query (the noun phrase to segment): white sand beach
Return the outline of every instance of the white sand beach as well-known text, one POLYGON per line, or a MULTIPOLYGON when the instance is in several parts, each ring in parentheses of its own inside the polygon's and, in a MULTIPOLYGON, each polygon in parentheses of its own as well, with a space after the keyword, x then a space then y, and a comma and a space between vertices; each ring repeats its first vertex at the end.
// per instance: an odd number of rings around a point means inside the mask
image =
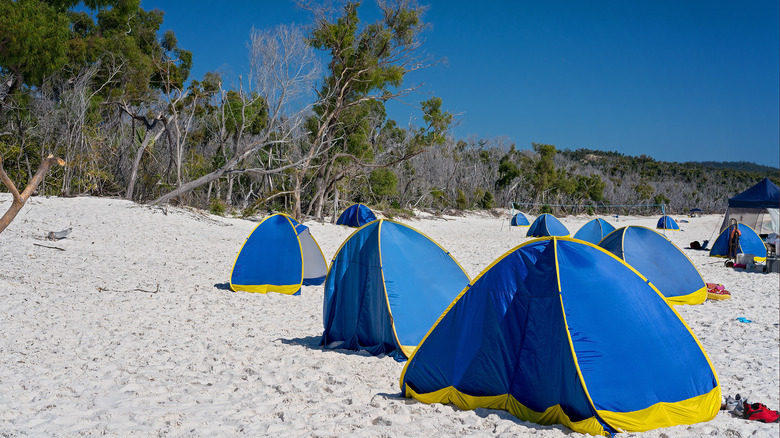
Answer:
MULTIPOLYGON (((0 436, 234 436, 377 437, 504 436, 583 437, 560 425, 542 426, 522 421, 503 411, 480 409, 465 412, 451 405, 429 405, 401 396, 398 382, 404 363, 363 353, 321 349, 323 286, 304 287, 300 296, 230 292, 227 285, 234 258, 258 220, 219 217, 191 209, 149 207, 118 199, 32 197, 0 238, 0 355, 0 436), (69 228, 73 231, 61 241, 45 240, 47 233, 69 228)), ((683 249, 707 282, 722 283, 732 294, 732 299, 676 307, 705 348, 717 372, 724 396, 740 394, 774 409, 780 408, 780 275, 730 269, 707 252, 683 249)), ((499 218, 481 212, 459 217, 425 215, 405 222, 434 239, 454 256, 472 278, 504 252, 527 240, 524 229, 509 227, 509 210, 499 218)), ((713 421, 619 436, 665 437, 778 437, 780 426, 741 419, 724 410, 713 421)), ((680 224, 682 231, 666 233, 679 248, 686 248, 691 241, 713 240, 722 216, 708 215, 680 224)), ((307 224, 329 262, 353 229, 309 220, 307 224)), ((655 228, 656 217, 604 217, 615 226, 640 225, 655 228)), ((592 217, 581 216, 560 218, 572 233, 592 217)), ((11 204, 10 194, 0 194, 0 211, 5 212, 11 204)))

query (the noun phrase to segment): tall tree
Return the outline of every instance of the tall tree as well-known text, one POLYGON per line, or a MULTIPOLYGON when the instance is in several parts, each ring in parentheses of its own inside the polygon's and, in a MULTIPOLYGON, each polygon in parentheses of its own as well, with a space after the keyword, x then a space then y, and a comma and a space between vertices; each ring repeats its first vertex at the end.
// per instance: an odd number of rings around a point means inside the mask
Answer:
POLYGON ((69 36, 68 21, 67 17, 61 9, 39 0, 0 1, 0 65, 4 77, 0 89, 0 121, 11 96, 25 84, 32 86, 39 86, 45 77, 64 65, 67 60, 66 53, 66 44, 69 36))
MULTIPOLYGON (((332 20, 330 10, 311 3, 303 5, 313 13, 315 22, 309 38, 310 44, 317 49, 329 53, 330 59, 326 77, 320 91, 321 100, 315 108, 316 117, 311 124, 312 143, 323 150, 317 164, 313 199, 308 210, 318 217, 322 217, 325 201, 337 182, 362 161, 369 143, 347 133, 356 132, 365 139, 365 132, 354 128, 362 119, 354 117, 359 108, 367 108, 368 101, 380 106, 389 99, 402 99, 420 85, 402 89, 404 77, 410 72, 430 65, 420 52, 422 31, 427 27, 420 18, 424 10, 408 0, 398 0, 393 2, 379 2, 382 19, 362 27, 358 16, 359 2, 347 2, 344 6, 341 15, 332 20)), ((451 114, 441 111, 441 100, 433 98, 422 105, 428 127, 417 136, 412 148, 400 159, 407 159, 441 141, 451 122, 451 114)))
POLYGON ((281 173, 298 167, 318 153, 314 148, 307 157, 289 158, 286 163, 267 168, 239 169, 240 164, 277 144, 293 144, 302 132, 300 128, 309 109, 307 105, 301 106, 299 100, 318 75, 319 67, 311 50, 304 42, 302 33, 296 27, 280 26, 268 31, 253 31, 251 36, 250 51, 253 93, 239 92, 240 110, 232 106, 228 114, 236 116, 234 122, 237 130, 235 145, 230 155, 220 167, 206 174, 184 183, 175 189, 157 198, 153 203, 165 203, 176 197, 217 180, 227 174, 251 172, 257 174, 281 173), (256 135, 245 136, 246 130, 256 124, 258 111, 262 112, 264 120, 256 135), (258 99, 264 103, 258 105, 258 99))

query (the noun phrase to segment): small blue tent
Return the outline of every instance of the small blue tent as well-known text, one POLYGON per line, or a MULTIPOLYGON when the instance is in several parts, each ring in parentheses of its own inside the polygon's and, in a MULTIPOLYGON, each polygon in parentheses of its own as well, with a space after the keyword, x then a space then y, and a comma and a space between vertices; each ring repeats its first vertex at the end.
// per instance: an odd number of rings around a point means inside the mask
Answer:
POLYGON ((658 291, 627 264, 597 246, 579 240, 555 237, 530 241, 506 253, 487 268, 453 303, 434 325, 404 367, 400 380, 402 394, 429 403, 452 403, 463 409, 503 409, 523 420, 543 424, 562 424, 578 432, 602 435, 618 432, 639 432, 662 427, 708 421, 717 415, 722 397, 716 374, 703 348, 680 316, 668 305, 658 291))
POLYGON ((529 220, 527 218, 523 213, 519 212, 513 216, 511 220, 511 226, 529 226, 530 224, 529 220))
POLYGON ((337 225, 344 225, 352 227, 360 227, 377 219, 373 212, 368 207, 363 204, 357 203, 359 204, 354 204, 344 210, 337 220, 337 225))
POLYGON ((739 223, 736 227, 739 233, 734 254, 729 254, 730 240, 732 238, 734 226, 729 226, 721 232, 713 244, 709 255, 715 257, 733 257, 738 253, 753 254, 755 260, 761 262, 766 260, 767 252, 766 246, 761 238, 752 228, 747 225, 739 223))
POLYGON ((610 233, 615 230, 615 227, 603 219, 598 218, 590 221, 582 226, 573 237, 577 239, 583 240, 597 245, 602 239, 610 233))
POLYGON ((309 228, 299 223, 289 216, 282 214, 274 214, 261 221, 247 238, 235 260, 230 279, 231 290, 263 293, 276 292, 287 294, 299 294, 302 285, 317 285, 322 284, 327 273, 327 264, 319 246, 310 233, 309 228))
POLYGON ((680 230, 679 226, 673 218, 667 215, 663 215, 658 221, 656 227, 657 229, 672 230, 680 230))
POLYGON ((600 242, 599 246, 610 252, 630 265, 651 282, 666 298, 670 304, 701 304, 707 299, 707 287, 699 272, 687 256, 675 245, 662 235, 651 229, 638 226, 626 226, 611 233, 600 242))
POLYGON ((540 237, 555 236, 564 237, 570 234, 568 230, 557 218, 550 214, 543 214, 536 218, 529 228, 526 234, 527 237, 540 237))
POLYGON ((374 355, 387 354, 401 361, 411 354, 430 327, 469 281, 469 277, 450 254, 427 236, 401 223, 382 219, 360 228, 345 241, 334 257, 325 284, 323 317, 324 329, 321 344, 328 347, 367 351, 374 355))

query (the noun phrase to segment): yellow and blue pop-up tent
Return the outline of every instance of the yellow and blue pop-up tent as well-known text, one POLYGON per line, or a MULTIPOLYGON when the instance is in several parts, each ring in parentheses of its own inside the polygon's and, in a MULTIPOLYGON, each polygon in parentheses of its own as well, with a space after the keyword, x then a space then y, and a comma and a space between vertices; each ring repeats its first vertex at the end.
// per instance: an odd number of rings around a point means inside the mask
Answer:
POLYGON ((512 218, 510 224, 512 226, 530 226, 530 222, 524 214, 520 212, 517 212, 512 218))
POLYGON ((302 285, 321 285, 327 273, 327 264, 319 246, 311 235, 309 228, 297 222, 293 218, 283 214, 273 214, 259 223, 245 241, 234 263, 230 279, 231 290, 263 293, 272 292, 298 295, 302 285))
POLYGON ((615 227, 603 219, 599 218, 590 221, 582 226, 573 237, 577 239, 583 240, 597 245, 602 239, 610 233, 615 230, 615 227))
POLYGON ((639 226, 627 226, 616 230, 603 239, 598 245, 625 261, 656 286, 670 304, 701 304, 707 299, 707 287, 701 275, 687 256, 675 245, 662 235, 651 229, 639 226))
POLYGON ((680 230, 679 226, 671 216, 665 215, 660 217, 657 223, 656 228, 666 230, 680 230))
POLYGON ((736 246, 734 255, 738 253, 753 254, 756 261, 762 262, 766 260, 767 252, 766 246, 760 236, 749 226, 745 224, 739 223, 736 226, 730 225, 721 232, 713 244, 709 255, 713 257, 730 257, 729 250, 730 239, 736 239, 736 246), (733 237, 735 228, 739 231, 737 238, 733 237))
POLYGON ((321 344, 328 347, 355 350, 365 350, 374 355, 387 354, 401 361, 408 357, 431 326, 457 295, 469 283, 469 277, 451 255, 431 239, 414 229, 398 222, 381 219, 370 223, 359 229, 345 241, 332 261, 325 284, 323 317, 324 329, 321 344))
POLYGON ((344 210, 337 220, 336 225, 344 225, 352 227, 360 227, 377 219, 374 213, 364 204, 357 203, 350 206, 344 210))
POLYGON ((553 236, 564 237, 570 234, 567 228, 554 216, 550 214, 543 214, 538 216, 530 226, 526 234, 527 237, 542 237, 553 236))
POLYGON ((522 420, 543 424, 562 424, 578 432, 603 435, 619 432, 639 432, 669 426, 707 421, 715 417, 720 408, 721 392, 714 369, 697 338, 659 292, 630 266, 610 253, 590 243, 569 238, 552 237, 530 241, 501 256, 467 287, 433 326, 405 366, 399 381, 403 395, 429 403, 452 403, 463 409, 485 408, 506 410, 522 420))

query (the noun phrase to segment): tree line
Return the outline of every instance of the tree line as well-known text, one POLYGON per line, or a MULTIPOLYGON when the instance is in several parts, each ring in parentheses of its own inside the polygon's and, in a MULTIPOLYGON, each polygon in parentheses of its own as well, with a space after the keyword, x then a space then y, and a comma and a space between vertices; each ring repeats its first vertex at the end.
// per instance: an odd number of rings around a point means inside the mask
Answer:
POLYGON ((62 158, 66 165, 53 168, 38 188, 38 194, 113 196, 146 203, 172 203, 207 208, 216 213, 233 211, 248 215, 265 210, 285 211, 298 218, 331 216, 353 202, 365 202, 394 215, 413 209, 486 209, 523 203, 525 210, 568 213, 605 212, 605 204, 664 204, 674 213, 697 207, 707 211, 721 211, 727 199, 767 174, 777 181, 777 172, 758 169, 738 170, 693 163, 663 163, 647 157, 628 157, 614 152, 557 150, 556 146, 533 143, 523 150, 504 139, 454 139, 449 133, 454 116, 445 110, 440 96, 414 102, 419 84, 408 84, 408 74, 438 62, 426 56, 422 42, 424 9, 409 0, 379 2, 381 17, 372 23, 359 20, 360 2, 347 2, 331 10, 314 1, 298 3, 312 18, 307 26, 280 26, 270 29, 251 29, 248 46, 250 69, 230 88, 219 74, 210 71, 201 78, 190 78, 193 53, 179 46, 174 31, 160 32, 164 11, 143 11, 138 0, 19 0, 0 2, 0 163, 11 181, 29 181, 49 154, 62 158), (420 122, 404 126, 387 117, 385 103, 396 99, 417 107, 420 122))

